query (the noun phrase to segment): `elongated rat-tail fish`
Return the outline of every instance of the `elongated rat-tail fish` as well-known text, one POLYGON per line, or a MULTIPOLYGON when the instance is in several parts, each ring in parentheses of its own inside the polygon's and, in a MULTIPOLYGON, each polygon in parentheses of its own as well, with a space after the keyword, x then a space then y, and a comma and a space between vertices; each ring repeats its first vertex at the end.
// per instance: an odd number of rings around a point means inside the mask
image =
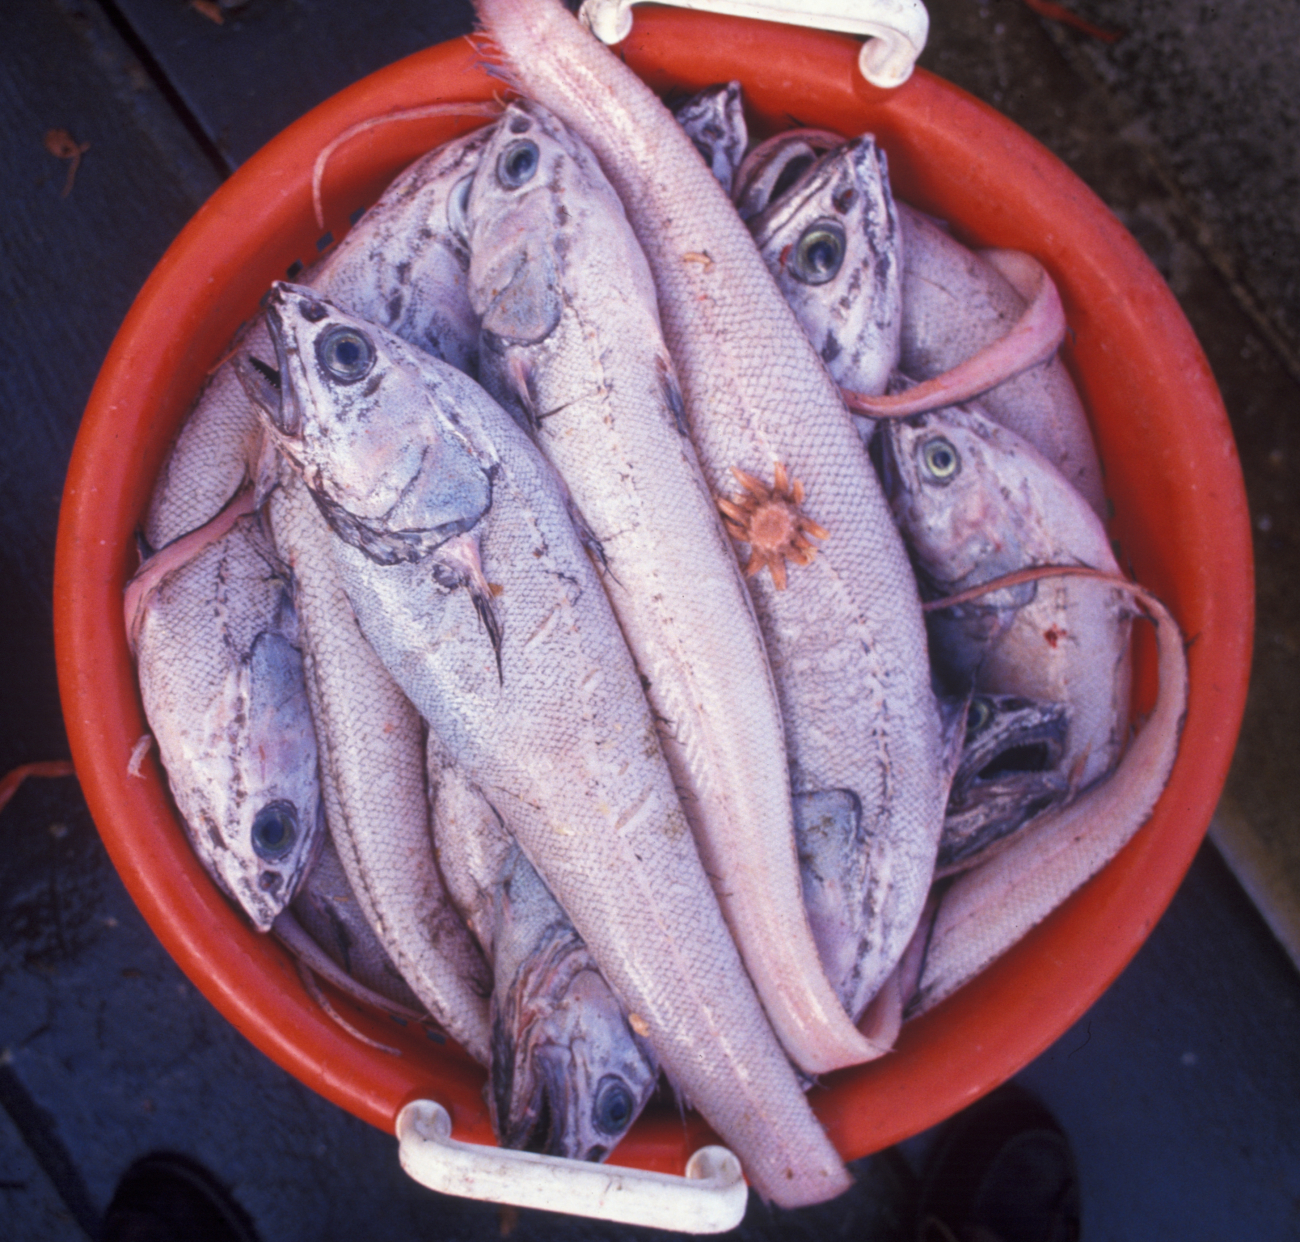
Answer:
MULTIPOLYGON (((1119 571, 1100 519, 1060 473, 1015 433, 991 421, 974 404, 880 422, 873 445, 899 526, 903 530, 928 597, 942 598, 1029 566, 1084 565, 1116 575, 1119 571)), ((1129 696, 1129 635, 1131 608, 1126 592, 1106 582, 1065 576, 1001 590, 930 617, 931 654, 940 676, 953 692, 1011 695, 1042 704, 1062 703, 1069 715, 1059 768, 1074 789, 1084 788, 1113 768, 1125 735, 1129 696)))
POLYGON ((148 593, 129 592, 128 631, 135 635, 140 685, 145 711, 190 842, 206 870, 261 931, 266 931, 291 899, 318 849, 323 832, 316 735, 307 697, 292 582, 257 514, 244 514, 187 559, 175 560, 176 545, 155 555, 173 566, 165 575, 147 561, 139 576, 153 579, 148 593))
POLYGON ((728 83, 715 85, 699 92, 674 108, 674 117, 682 127, 726 193, 730 194, 737 169, 743 160, 748 139, 740 82, 734 80, 728 83))
MULTIPOLYGON (((519 87, 558 115, 592 148, 626 208, 655 278, 665 336, 682 384, 685 408, 705 476, 738 543, 747 544, 751 588, 783 709, 794 792, 847 791, 860 800, 864 817, 893 856, 890 885, 879 894, 879 977, 883 981, 909 938, 932 871, 946 793, 938 770, 939 720, 928 677, 919 600, 905 552, 837 390, 772 280, 726 194, 664 105, 619 59, 585 32, 557 0, 479 0, 477 12, 519 87)), ((817 1072, 868 1059, 879 1052, 849 1021, 812 953, 795 991, 780 979, 758 985, 782 1041, 800 1066, 817 1072)), ((751 902, 729 872, 710 862, 728 918, 748 965, 759 978, 759 944, 773 934, 767 902, 751 902)), ((788 890, 799 890, 794 841, 790 841, 788 890)), ((777 1198, 797 1202, 811 1189, 789 1186, 777 1198)), ((824 1182, 817 1198, 834 1191, 824 1182)))
MULTIPOLYGON (((407 169, 329 255, 306 275, 304 281, 364 317, 380 323, 467 370, 475 369, 478 328, 464 288, 467 256, 448 223, 448 201, 453 191, 472 173, 490 126, 445 144, 407 169)), ((258 474, 262 442, 261 422, 235 371, 234 359, 247 354, 267 358, 274 352, 261 315, 237 335, 230 357, 216 369, 183 426, 159 476, 145 525, 146 536, 157 549, 209 521, 244 479, 258 474)))
POLYGON ((628 1024, 628 1015, 600 973, 586 946, 485 798, 447 758, 436 738, 430 737, 429 760, 434 839, 438 862, 451 894, 493 966, 491 1012, 493 1032, 489 1098, 494 1128, 502 1145, 582 1160, 603 1160, 634 1122, 655 1088, 659 1071, 654 1053, 628 1024))
POLYGON ((811 1190, 822 1199, 845 1186, 843 1166, 811 1111, 751 988, 682 814, 638 675, 570 512, 571 501, 551 468, 515 421, 467 377, 383 331, 335 311, 306 288, 277 284, 267 303, 277 349, 278 389, 267 364, 247 369, 277 443, 307 482, 337 533, 333 555, 361 630, 467 778, 483 790, 573 924, 670 1078, 732 1148, 767 1193, 811 1190))
POLYGON ((653 280, 619 202, 588 148, 539 104, 512 103, 493 142, 486 148, 466 206, 471 299, 483 318, 483 375, 490 392, 517 409, 569 488, 577 508, 601 545, 606 589, 659 723, 664 752, 708 873, 726 877, 718 886, 725 913, 746 902, 750 912, 762 910, 765 935, 748 951, 747 965, 761 996, 799 996, 809 959, 816 979, 816 958, 791 861, 792 812, 781 709, 749 595, 686 430, 676 375, 660 333, 653 280))
MULTIPOLYGON (((1114 773, 1073 800, 1049 809, 980 864, 957 876, 940 897, 934 923, 924 943, 924 966, 907 1011, 913 1015, 932 1007, 997 958, 1110 861, 1149 817, 1172 771, 1187 705, 1188 678, 1183 639, 1176 622, 1160 601, 1139 586, 1112 577, 1108 586, 1126 595, 1155 626, 1159 688, 1155 707, 1135 738, 1129 744, 1114 773)), ((1078 582, 1092 571, 1075 566, 1078 582)))
POLYGON ((475 1058, 486 1064, 491 1051, 488 1012, 489 970, 447 894, 433 859, 429 836, 423 730, 419 717, 363 636, 333 566, 334 535, 302 481, 289 474, 268 500, 278 547, 294 571, 310 695, 321 747, 322 788, 331 836, 362 912, 387 955, 432 1017, 475 1058))

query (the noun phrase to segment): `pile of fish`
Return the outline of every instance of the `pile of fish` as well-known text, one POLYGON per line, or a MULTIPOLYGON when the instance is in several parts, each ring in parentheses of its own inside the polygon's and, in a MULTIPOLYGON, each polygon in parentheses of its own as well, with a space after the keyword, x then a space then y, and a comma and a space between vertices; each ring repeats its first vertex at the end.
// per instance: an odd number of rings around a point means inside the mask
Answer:
POLYGON ((257 928, 278 934, 314 974, 403 1019, 426 1014, 489 1069, 489 1105, 502 1144, 603 1160, 664 1079, 740 1156, 752 1185, 784 1206, 822 1201, 845 1190, 849 1178, 805 1096, 815 1076, 886 1053, 905 1017, 926 1010, 984 967, 1105 862, 1144 821, 1170 772, 1187 691, 1181 637, 1161 604, 1121 577, 1100 520, 1101 474, 1080 401, 1055 351, 1064 327, 1049 278, 1028 255, 974 253, 891 195, 885 158, 872 139, 798 130, 750 148, 737 84, 707 90, 673 114, 555 0, 479 0, 480 16, 520 96, 493 121, 411 166, 302 285, 278 282, 198 399, 161 472, 141 538, 148 554, 125 600, 144 704, 176 802, 199 858, 257 928), (1135 741, 1129 738, 1129 626, 1138 614, 1156 623, 1161 696, 1135 741))

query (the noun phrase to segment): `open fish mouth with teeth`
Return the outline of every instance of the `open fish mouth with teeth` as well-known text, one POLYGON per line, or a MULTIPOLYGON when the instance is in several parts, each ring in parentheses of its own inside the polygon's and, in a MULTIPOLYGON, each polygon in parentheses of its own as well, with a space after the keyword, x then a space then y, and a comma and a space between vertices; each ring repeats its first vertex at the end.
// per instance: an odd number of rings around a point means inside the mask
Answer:
POLYGON ((1067 798, 1072 792, 1067 774, 1060 769, 1068 723, 1068 711, 1062 703, 1035 703, 1015 696, 975 695, 968 710, 965 742, 949 797, 936 866, 937 877, 972 865, 1043 811, 1067 798))

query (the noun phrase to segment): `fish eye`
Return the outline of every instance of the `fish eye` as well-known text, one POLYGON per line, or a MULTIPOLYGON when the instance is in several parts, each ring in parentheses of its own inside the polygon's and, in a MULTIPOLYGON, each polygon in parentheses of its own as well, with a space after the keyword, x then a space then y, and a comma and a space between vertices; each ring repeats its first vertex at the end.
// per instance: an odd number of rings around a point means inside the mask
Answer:
POLYGON ((502 185, 508 189, 516 189, 528 182, 534 176, 539 164, 539 152, 536 143, 528 139, 523 139, 509 145, 499 156, 497 164, 497 176, 502 185))
POLYGON ((837 221, 819 220, 810 225, 801 235, 795 245, 789 264, 790 269, 801 282, 813 285, 825 284, 837 275, 842 265, 845 253, 845 234, 843 228, 837 221))
POLYGON ((920 449, 920 455, 923 467, 930 480, 942 484, 947 484, 959 473, 961 464, 960 457, 956 448, 950 441, 942 437, 934 437, 923 444, 920 449))
POLYGON ((251 839, 253 847, 258 856, 267 861, 275 861, 283 858, 292 848, 298 836, 298 817, 295 807, 287 801, 274 801, 261 808, 255 818, 251 830, 251 839))
POLYGON ((448 198, 447 205, 448 224, 453 234, 463 241, 468 238, 467 207, 473 180, 473 174, 464 177, 454 186, 448 198))
POLYGON ((987 697, 977 696, 971 700, 967 715, 966 736, 968 740, 974 737, 987 726, 993 715, 993 705, 987 697))
POLYGON ((375 361, 375 350, 368 337, 356 329, 339 324, 323 332, 315 344, 318 361, 331 378, 343 383, 351 383, 359 381, 369 373, 375 361))
POLYGON ((606 1075, 598 1085, 593 1108, 592 1119, 597 1129, 606 1134, 615 1135, 621 1134, 632 1122, 634 1110, 634 1101, 632 1093, 623 1081, 613 1075, 606 1075))

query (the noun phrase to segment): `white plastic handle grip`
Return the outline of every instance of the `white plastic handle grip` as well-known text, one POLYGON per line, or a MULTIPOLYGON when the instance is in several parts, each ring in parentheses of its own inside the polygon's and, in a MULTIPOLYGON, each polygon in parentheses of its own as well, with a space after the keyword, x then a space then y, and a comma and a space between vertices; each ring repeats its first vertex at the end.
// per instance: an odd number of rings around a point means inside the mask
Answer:
MULTIPOLYGON (((867 37, 859 57, 859 67, 867 81, 879 87, 894 88, 907 81, 928 37, 929 18, 922 0, 658 0, 683 7, 851 33, 867 37)), ((639 0, 584 0, 579 16, 604 43, 617 43, 627 37, 632 27, 631 5, 639 0)))
POLYGON ((435 1101, 421 1100, 405 1105, 396 1119, 400 1164, 415 1181, 442 1193, 617 1222, 699 1234, 724 1232, 738 1225, 744 1214, 748 1194, 737 1157, 720 1145, 701 1148, 689 1159, 684 1177, 453 1141, 449 1113, 435 1101))

